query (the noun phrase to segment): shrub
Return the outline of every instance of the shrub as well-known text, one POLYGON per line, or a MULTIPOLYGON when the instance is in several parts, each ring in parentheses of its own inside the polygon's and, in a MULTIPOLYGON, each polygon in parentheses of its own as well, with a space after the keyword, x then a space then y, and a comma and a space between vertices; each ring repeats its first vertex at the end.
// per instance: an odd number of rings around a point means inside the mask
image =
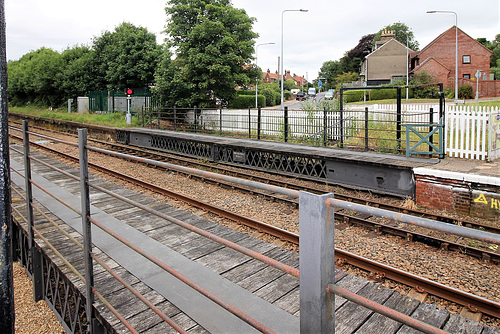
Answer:
POLYGON ((370 97, 371 101, 375 100, 379 100, 394 99, 397 97, 397 90, 395 89, 378 89, 374 90, 371 90, 370 97))
POLYGON ((265 106, 273 106, 276 104, 275 101, 274 91, 271 89, 266 89, 268 88, 261 90, 261 94, 264 95, 265 99, 265 106))
MULTIPOLYGON (((358 102, 363 101, 364 97, 364 91, 362 90, 357 90, 355 91, 345 91, 343 94, 344 102, 347 103, 354 102, 358 102)), ((367 93, 367 100, 368 98, 368 91, 367 93)))
POLYGON ((237 90, 237 95, 251 95, 255 96, 255 90, 242 89, 238 89, 240 90, 237 90))
MULTIPOLYGON (((293 95, 292 93, 288 91, 284 91, 284 94, 283 92, 285 100, 289 100, 291 99, 293 95)), ((281 93, 280 96, 281 98, 281 93)))
POLYGON ((276 92, 276 91, 274 93, 275 103, 274 105, 282 104, 281 103, 281 92, 276 92))
POLYGON ((229 106, 230 108, 241 109, 245 109, 249 107, 251 107, 255 105, 255 96, 245 95, 239 95, 229 102, 229 106))
POLYGON ((461 99, 472 99, 473 97, 473 87, 467 84, 463 84, 458 87, 458 97, 461 99))

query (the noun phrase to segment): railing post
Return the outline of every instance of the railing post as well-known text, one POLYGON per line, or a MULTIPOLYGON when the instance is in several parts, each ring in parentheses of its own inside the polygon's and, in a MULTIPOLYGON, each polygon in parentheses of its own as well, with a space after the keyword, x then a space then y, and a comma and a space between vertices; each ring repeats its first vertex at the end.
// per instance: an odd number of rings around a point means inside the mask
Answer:
POLYGON ((219 134, 222 135, 223 133, 223 122, 222 107, 218 110, 220 110, 219 119, 219 134))
MULTIPOLYGON (((433 123, 433 108, 430 108, 429 119, 429 124, 434 124, 433 123)), ((433 135, 430 135, 429 140, 429 141, 432 145, 433 141, 433 135)), ((431 145, 429 145, 429 152, 432 152, 433 149, 431 145)), ((431 125, 429 128, 429 132, 432 132, 433 128, 433 126, 431 125)))
POLYGON ((288 108, 286 105, 284 108, 284 142, 288 142, 288 122, 289 124, 288 115, 288 108))
POLYGON ((327 132, 328 128, 327 119, 327 109, 328 108, 324 107, 323 122, 324 127, 323 132, 324 132, 323 137, 323 146, 326 147, 327 145, 327 132))
POLYGON ((174 108, 174 112, 173 110, 174 114, 174 131, 176 131, 177 119, 177 109, 175 105, 174 108))
POLYGON ((33 290, 33 297, 35 301, 43 300, 42 264, 42 259, 41 254, 35 247, 33 227, 34 226, 33 203, 31 176, 31 165, 29 145, 28 121, 23 119, 22 124, 23 132, 24 154, 25 178, 26 199, 28 231, 28 246, 31 257, 33 290))
POLYGON ((160 108, 158 105, 157 110, 157 129, 160 129, 161 127, 160 112, 160 108))
POLYGON ((257 122, 257 139, 260 140, 261 138, 261 108, 259 105, 258 109, 257 122))
POLYGON ((197 114, 197 106, 194 106, 194 133, 197 133, 197 123, 198 119, 197 114))
POLYGON ((365 151, 369 151, 369 116, 368 107, 365 107, 365 151))
POLYGON ((339 122, 340 126, 340 148, 343 148, 344 138, 344 122, 343 111, 341 108, 340 113, 340 118, 339 122))
POLYGON ((335 333, 335 322, 334 295, 326 291, 328 284, 333 284, 335 279, 334 230, 334 210, 326 204, 327 199, 333 198, 333 194, 317 195, 301 191, 299 197, 299 228, 301 232, 299 241, 300 253, 300 329, 300 333, 335 333))
POLYGON ((89 178, 88 171, 88 155, 86 146, 87 144, 87 129, 78 129, 79 145, 80 182, 81 194, 81 207, 82 227, 84 243, 84 254, 85 276, 86 298, 86 312, 88 328, 90 329, 90 333, 94 333, 93 326, 93 322, 94 318, 93 313, 93 307, 94 297, 92 289, 94 285, 93 268, 93 264, 91 255, 92 249, 91 224, 88 218, 90 215, 90 209, 89 186, 88 182, 89 178))
POLYGON ((248 138, 251 139, 251 107, 248 107, 248 138))
POLYGON ((397 89, 397 120, 396 129, 397 149, 399 153, 401 150, 401 132, 402 116, 401 97, 401 89, 399 86, 397 89))

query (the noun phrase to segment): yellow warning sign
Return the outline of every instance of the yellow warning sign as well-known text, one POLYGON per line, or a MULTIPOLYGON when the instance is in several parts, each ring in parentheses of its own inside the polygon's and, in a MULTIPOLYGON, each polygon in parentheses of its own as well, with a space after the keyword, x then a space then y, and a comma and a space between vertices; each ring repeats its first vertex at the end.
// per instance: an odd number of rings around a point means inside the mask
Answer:
POLYGON ((484 194, 480 194, 476 199, 474 199, 475 204, 476 203, 487 204, 489 203, 484 194))

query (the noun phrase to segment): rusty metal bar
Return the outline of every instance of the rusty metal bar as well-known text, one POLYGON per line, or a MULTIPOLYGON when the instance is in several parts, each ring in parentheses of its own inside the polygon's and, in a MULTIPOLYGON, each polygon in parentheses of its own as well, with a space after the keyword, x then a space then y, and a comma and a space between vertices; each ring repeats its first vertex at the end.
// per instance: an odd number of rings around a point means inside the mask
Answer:
POLYGON ((133 244, 110 229, 107 228, 103 225, 90 217, 88 217, 89 221, 122 243, 157 265, 166 271, 170 274, 208 298, 229 312, 258 330, 264 333, 276 333, 259 322, 230 304, 224 301, 206 289, 202 287, 183 275, 145 251, 133 244))
POLYGON ((358 212, 409 224, 422 227, 433 230, 463 237, 500 245, 500 235, 484 231, 446 223, 424 218, 378 208, 335 199, 328 199, 327 204, 334 207, 358 212))
POLYGON ((138 333, 127 321, 110 303, 95 289, 92 289, 92 294, 96 296, 119 320, 130 332, 134 334, 138 334, 138 333))
POLYGON ((343 288, 337 286, 333 284, 329 284, 326 289, 329 292, 345 298, 359 305, 369 309, 382 315, 390 318, 422 332, 430 334, 446 334, 447 332, 412 318, 411 317, 396 311, 383 305, 377 303, 343 288))
POLYGON ((89 185, 93 188, 123 201, 139 208, 147 212, 166 220, 209 239, 234 250, 251 257, 266 264, 293 276, 300 277, 300 270, 282 263, 271 258, 249 249, 211 233, 175 218, 167 215, 136 202, 125 197, 114 193, 104 188, 90 183, 89 185))
POLYGON ((176 171, 185 172, 205 177, 208 177, 229 182, 236 184, 252 187, 263 190, 280 193, 284 195, 298 198, 299 194, 299 190, 294 190, 262 183, 238 178, 192 168, 188 167, 180 166, 164 162, 157 161, 150 159, 138 157, 123 153, 115 152, 95 147, 88 146, 88 149, 92 151, 97 152, 116 157, 128 159, 176 171))

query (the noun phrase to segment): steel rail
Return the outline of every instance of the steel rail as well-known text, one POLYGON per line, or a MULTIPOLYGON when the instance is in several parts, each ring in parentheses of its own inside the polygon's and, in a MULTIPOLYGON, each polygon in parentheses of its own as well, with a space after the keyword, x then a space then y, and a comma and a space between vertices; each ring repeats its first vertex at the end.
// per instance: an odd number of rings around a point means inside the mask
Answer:
POLYGON ((201 286, 166 264, 142 249, 103 225, 94 219, 88 216, 87 218, 96 226, 139 254, 155 264, 170 274, 206 297, 243 321, 263 333, 274 334, 276 333, 259 322, 235 307, 221 299, 217 296, 201 286))
MULTIPOLYGON (((142 154, 146 154, 163 159, 178 161, 200 167, 216 170, 252 180, 257 180, 262 183, 275 185, 289 189, 300 190, 304 190, 312 193, 323 194, 327 192, 325 190, 307 186, 299 186, 292 182, 274 180, 253 174, 244 173, 240 171, 236 171, 218 166, 197 161, 196 162, 183 157, 175 156, 169 156, 156 151, 119 144, 106 142, 94 139, 88 139, 94 142, 104 145, 114 147, 119 147, 120 149, 134 152, 142 154)), ((500 234, 500 227, 497 227, 476 222, 462 218, 458 219, 447 216, 432 214, 416 209, 404 208, 374 200, 363 199, 358 197, 336 194, 336 199, 351 201, 355 203, 373 206, 393 211, 405 213, 423 217, 444 222, 461 226, 465 226, 490 232, 500 234)), ((310 182, 319 183, 317 179, 294 175, 292 178, 310 182)), ((264 193, 258 193, 264 196, 287 202, 293 202, 283 198, 264 193)), ((261 170, 267 174, 277 175, 283 177, 282 173, 266 170, 261 170)), ((255 170, 255 168, 242 165, 237 165, 236 167, 240 169, 255 170)), ((39 129, 56 133, 57 131, 46 129, 40 127, 32 126, 39 129)), ((219 162, 219 165, 235 166, 229 163, 219 162)), ((327 182, 328 185, 344 186, 327 182)), ((11 126, 11 128, 21 131, 22 130, 11 126)), ((199 177, 205 180, 210 180, 200 176, 199 177)), ((247 191, 249 191, 245 188, 238 188, 247 191)), ((46 137, 49 139, 53 137, 46 137)))
POLYGON ((355 303, 396 321, 402 323, 419 331, 430 334, 447 334, 447 332, 418 320, 414 319, 409 316, 377 303, 343 288, 337 286, 333 284, 329 284, 326 289, 330 293, 338 295, 347 299, 355 303))

